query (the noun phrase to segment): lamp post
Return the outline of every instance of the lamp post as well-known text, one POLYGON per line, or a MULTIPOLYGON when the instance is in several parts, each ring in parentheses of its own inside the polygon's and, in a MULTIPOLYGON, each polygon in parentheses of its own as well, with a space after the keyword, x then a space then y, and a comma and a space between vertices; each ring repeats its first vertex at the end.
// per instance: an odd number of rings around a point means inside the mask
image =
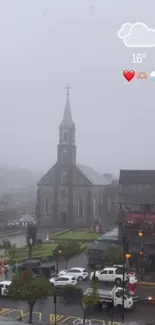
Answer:
POLYGON ((122 324, 124 324, 124 301, 125 285, 125 269, 126 259, 129 259, 131 256, 130 252, 129 254, 128 251, 128 242, 126 237, 126 233, 124 227, 123 228, 123 283, 122 298, 122 324))
POLYGON ((62 253, 62 250, 58 250, 57 253, 56 266, 56 274, 60 273, 59 272, 59 255, 63 254, 62 253))

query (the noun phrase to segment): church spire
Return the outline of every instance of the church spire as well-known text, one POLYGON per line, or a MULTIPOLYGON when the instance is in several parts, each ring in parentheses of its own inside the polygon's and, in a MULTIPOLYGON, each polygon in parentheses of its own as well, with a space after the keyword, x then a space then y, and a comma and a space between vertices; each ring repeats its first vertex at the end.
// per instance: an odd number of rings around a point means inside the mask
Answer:
POLYGON ((69 83, 65 88, 67 92, 66 93, 66 101, 65 108, 62 121, 61 124, 61 126, 73 126, 74 124, 73 119, 72 121, 72 116, 70 106, 69 90, 72 88, 69 86, 69 83))

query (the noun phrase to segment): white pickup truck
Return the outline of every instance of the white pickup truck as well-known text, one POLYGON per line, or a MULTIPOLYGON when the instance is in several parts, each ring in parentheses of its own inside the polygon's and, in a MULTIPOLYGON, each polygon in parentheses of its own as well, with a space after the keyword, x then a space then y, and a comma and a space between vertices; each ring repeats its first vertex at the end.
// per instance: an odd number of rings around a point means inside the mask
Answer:
MULTIPOLYGON (((113 289, 98 289, 99 301, 103 308, 104 305, 110 306, 111 304, 113 307, 122 308, 123 301, 122 297, 123 293, 123 289, 115 286, 114 285, 113 289)), ((124 309, 131 309, 133 306, 133 300, 130 294, 125 290, 124 293, 124 309)), ((84 296, 88 295, 88 296, 92 294, 92 288, 88 288, 84 293, 84 296)))
MULTIPOLYGON (((107 267, 100 271, 95 271, 95 278, 97 281, 106 282, 112 282, 118 285, 120 285, 123 281, 123 268, 121 267, 107 267)), ((128 276, 127 272, 125 272, 124 277, 125 283, 128 280, 128 276)), ((90 275, 90 279, 92 280, 94 275, 94 273, 93 271, 90 275)))

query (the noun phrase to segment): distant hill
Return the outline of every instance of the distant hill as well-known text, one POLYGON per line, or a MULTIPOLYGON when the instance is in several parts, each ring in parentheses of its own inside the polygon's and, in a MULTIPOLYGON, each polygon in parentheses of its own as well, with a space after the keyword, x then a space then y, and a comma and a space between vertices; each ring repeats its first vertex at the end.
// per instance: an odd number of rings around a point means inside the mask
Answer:
POLYGON ((18 192, 19 190, 24 192, 25 190, 27 191, 28 187, 30 190, 30 188, 35 190, 37 186, 37 182, 38 182, 42 174, 42 173, 37 172, 26 169, 15 167, 8 166, 4 165, 0 165, 0 194, 18 192))

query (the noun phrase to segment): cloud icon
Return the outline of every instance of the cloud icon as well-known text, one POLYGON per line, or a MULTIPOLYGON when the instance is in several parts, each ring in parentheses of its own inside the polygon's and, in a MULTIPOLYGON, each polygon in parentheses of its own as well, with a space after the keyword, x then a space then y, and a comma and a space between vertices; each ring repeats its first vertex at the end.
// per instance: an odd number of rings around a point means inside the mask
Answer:
POLYGON ((120 30, 119 29, 118 36, 119 38, 123 39, 124 44, 128 47, 144 47, 155 47, 155 29, 149 29, 147 25, 141 22, 140 22, 133 24, 129 23, 125 23, 120 30))
POLYGON ((130 33, 130 28, 131 30, 132 24, 130 23, 126 23, 124 24, 123 24, 121 28, 118 32, 118 37, 122 39, 124 39, 124 37, 130 33))

